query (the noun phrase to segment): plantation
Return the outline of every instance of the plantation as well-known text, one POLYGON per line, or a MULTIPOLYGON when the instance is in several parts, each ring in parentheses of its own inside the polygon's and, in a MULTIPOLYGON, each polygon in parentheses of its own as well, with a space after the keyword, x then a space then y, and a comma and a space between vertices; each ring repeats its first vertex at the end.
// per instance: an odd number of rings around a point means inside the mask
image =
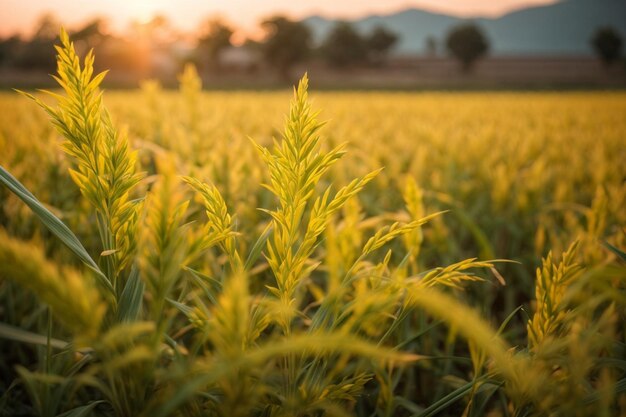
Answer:
POLYGON ((445 93, 315 92, 315 77, 304 76, 294 92, 204 92, 193 66, 184 68, 177 91, 163 90, 156 81, 146 80, 139 91, 101 91, 103 75, 93 74, 93 54, 80 60, 64 32, 58 52, 58 91, 0 95, 0 415, 83 416, 607 416, 626 415, 626 145, 626 93, 445 93))

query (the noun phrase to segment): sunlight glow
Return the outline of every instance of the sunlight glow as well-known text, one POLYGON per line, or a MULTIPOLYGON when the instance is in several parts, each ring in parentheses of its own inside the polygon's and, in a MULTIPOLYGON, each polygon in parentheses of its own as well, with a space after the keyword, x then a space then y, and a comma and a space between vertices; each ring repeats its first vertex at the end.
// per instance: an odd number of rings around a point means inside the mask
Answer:
POLYGON ((224 1, 208 0, 117 0, 97 1, 51 0, 1 0, 0 5, 0 36, 16 32, 29 33, 36 19, 45 12, 51 12, 67 25, 79 24, 90 18, 101 16, 108 18, 113 29, 118 31, 126 29, 131 22, 146 23, 156 15, 163 15, 176 27, 184 31, 194 31, 207 16, 219 14, 246 32, 254 32, 260 19, 277 14, 283 14, 295 18, 301 18, 315 14, 332 17, 355 18, 374 13, 385 14, 412 7, 465 16, 497 16, 511 10, 533 5, 553 3, 557 0, 503 0, 496 2, 485 0, 450 0, 444 3, 438 0, 389 0, 379 3, 363 0, 303 0, 295 2, 291 0, 232 0, 224 1))

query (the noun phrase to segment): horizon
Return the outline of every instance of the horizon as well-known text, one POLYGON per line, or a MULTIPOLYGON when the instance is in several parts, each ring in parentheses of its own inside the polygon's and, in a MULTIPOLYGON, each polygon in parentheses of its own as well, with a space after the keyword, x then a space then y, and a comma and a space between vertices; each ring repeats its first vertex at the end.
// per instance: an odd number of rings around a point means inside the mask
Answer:
POLYGON ((106 20, 111 31, 115 33, 123 33, 134 23, 146 23, 156 16, 165 16, 173 27, 186 33, 195 32, 206 18, 217 17, 224 20, 234 27, 239 38, 254 37, 259 33, 258 24, 262 19, 274 15, 284 15, 294 19, 302 19, 312 16, 320 16, 336 19, 356 19, 374 14, 387 15, 410 9, 415 9, 467 18, 477 17, 496 18, 516 10, 559 3, 559 0, 505 0, 497 3, 481 0, 477 1, 451 0, 444 7, 435 0, 390 0, 383 6, 372 6, 361 0, 350 0, 337 4, 330 0, 302 1, 294 4, 286 0, 263 0, 248 4, 242 0, 235 0, 225 4, 198 4, 198 0, 180 0, 175 4, 169 0, 158 0, 154 1, 142 0, 127 2, 123 0, 111 0, 105 3, 74 3, 70 0, 30 1, 25 5, 18 0, 4 0, 0 5, 0 33, 2 37, 18 34, 22 36, 31 36, 37 22, 44 14, 51 14, 68 27, 75 27, 99 17, 106 20), (115 14, 106 11, 112 8, 118 10, 115 14))

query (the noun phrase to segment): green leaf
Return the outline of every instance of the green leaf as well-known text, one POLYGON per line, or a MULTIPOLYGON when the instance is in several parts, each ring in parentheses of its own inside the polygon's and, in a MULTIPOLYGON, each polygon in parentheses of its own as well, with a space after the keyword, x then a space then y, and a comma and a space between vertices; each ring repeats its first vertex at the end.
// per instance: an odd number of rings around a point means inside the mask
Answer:
POLYGON ((400 396, 394 396, 393 402, 394 404, 394 411, 397 407, 401 407, 406 410, 410 412, 414 415, 419 413, 423 411, 423 409, 416 404, 407 399, 404 398, 400 396))
POLYGON ((141 307, 145 286, 144 282, 140 279, 138 268, 134 264, 133 266, 128 279, 120 297, 117 312, 117 322, 121 323, 128 322, 132 322, 137 320, 141 307))
POLYGON ((480 377, 478 380, 470 382, 453 391, 439 400, 432 404, 428 407, 419 413, 413 414, 414 417, 427 417, 435 415, 441 411, 449 407, 456 402, 463 398, 466 394, 470 392, 476 382, 480 381, 480 377))
POLYGON ((92 402, 87 405, 75 408, 57 416, 58 417, 86 417, 92 415, 92 411, 97 405, 106 402, 101 400, 92 402))
POLYGON ((222 283, 219 281, 209 276, 198 271, 188 267, 184 267, 184 270, 189 272, 192 278, 194 283, 203 290, 204 295, 208 298, 213 305, 217 305, 217 295, 222 289, 222 283))
POLYGON ((166 300, 186 316, 189 318, 193 312, 194 310, 193 308, 184 304, 168 298, 166 300))
POLYGON ((605 247, 615 254, 624 261, 626 261, 626 253, 614 246, 605 241, 602 242, 605 247))
POLYGON ((272 231, 272 223, 269 223, 266 227, 264 231, 255 243, 251 250, 249 255, 246 261, 244 266, 245 270, 249 270, 259 257, 272 231))
POLYGON ((514 311, 509 314, 501 324, 496 333, 496 334, 500 336, 502 334, 509 323, 517 313, 521 310, 523 310, 523 305, 519 305, 514 311))
POLYGON ((99 283, 108 291, 110 296, 114 296, 114 291, 111 283, 88 253, 82 244, 73 232, 58 218, 51 212, 25 187, 3 167, 0 165, 0 181, 4 184, 19 198, 24 202, 52 233, 56 236, 88 267, 95 272, 99 283))
POLYGON ((478 390, 483 392, 482 398, 480 403, 476 406, 472 408, 471 416, 483 416, 488 415, 487 408, 488 406, 492 407, 493 403, 491 399, 498 391, 504 384, 504 381, 497 384, 486 384, 482 385, 478 390))
MULTIPOLYGON (((18 342, 43 346, 48 346, 48 339, 46 336, 31 332, 15 327, 8 325, 4 323, 0 323, 0 337, 18 342)), ((51 338, 50 341, 50 346, 56 349, 65 349, 69 344, 61 340, 51 338)))
POLYGON ((612 395, 617 396, 622 393, 626 391, 626 378, 622 378, 614 384, 601 390, 595 391, 588 395, 584 399, 584 404, 591 404, 600 400, 603 394, 604 394, 608 391, 612 392, 612 395))

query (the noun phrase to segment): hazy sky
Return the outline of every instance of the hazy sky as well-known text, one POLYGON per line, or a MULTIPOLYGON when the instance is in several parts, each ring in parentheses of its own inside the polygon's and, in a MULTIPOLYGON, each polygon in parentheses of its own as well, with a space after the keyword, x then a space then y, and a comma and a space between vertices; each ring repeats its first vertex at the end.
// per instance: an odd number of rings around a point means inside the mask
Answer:
POLYGON ((97 15, 107 16, 113 29, 119 30, 125 28, 131 20, 146 21, 157 13, 167 16, 174 25, 184 30, 192 30, 197 27, 202 18, 212 14, 217 14, 233 24, 253 32, 256 23, 260 18, 277 13, 286 14, 293 17, 301 17, 313 14, 320 14, 328 16, 356 17, 372 13, 386 13, 409 7, 418 7, 465 16, 497 16, 511 10, 530 5, 553 3, 557 0, 444 0, 387 0, 381 1, 349 0, 165 0, 0 0, 0 35, 16 32, 28 33, 36 19, 45 11, 54 12, 65 24, 72 25, 97 15))

